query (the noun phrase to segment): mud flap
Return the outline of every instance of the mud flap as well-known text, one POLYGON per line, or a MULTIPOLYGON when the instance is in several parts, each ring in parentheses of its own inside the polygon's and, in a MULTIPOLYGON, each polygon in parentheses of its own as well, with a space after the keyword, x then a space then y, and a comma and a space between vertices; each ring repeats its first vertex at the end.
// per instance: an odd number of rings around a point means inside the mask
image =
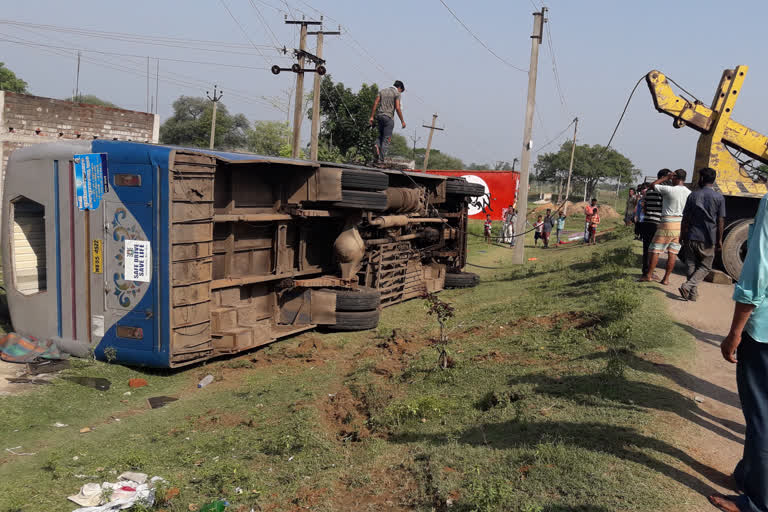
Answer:
POLYGON ((311 320, 313 324, 320 325, 332 325, 336 323, 336 294, 330 291, 315 290, 311 290, 311 320))

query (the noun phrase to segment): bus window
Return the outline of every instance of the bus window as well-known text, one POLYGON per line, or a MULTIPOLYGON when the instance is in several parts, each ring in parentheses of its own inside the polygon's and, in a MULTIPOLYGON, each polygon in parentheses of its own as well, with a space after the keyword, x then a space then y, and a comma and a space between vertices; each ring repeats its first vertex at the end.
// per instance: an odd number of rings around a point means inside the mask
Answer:
POLYGON ((14 286, 19 293, 26 295, 30 295, 46 291, 47 287, 46 274, 45 208, 41 204, 24 197, 19 197, 11 202, 11 209, 13 233, 12 239, 13 277, 14 286))

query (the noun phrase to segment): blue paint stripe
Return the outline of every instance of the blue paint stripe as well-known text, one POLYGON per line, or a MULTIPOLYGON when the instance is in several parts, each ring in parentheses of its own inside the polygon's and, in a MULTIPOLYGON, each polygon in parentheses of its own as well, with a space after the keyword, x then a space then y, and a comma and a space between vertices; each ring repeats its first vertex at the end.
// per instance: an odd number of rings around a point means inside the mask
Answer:
POLYGON ((61 241, 60 218, 59 178, 59 161, 54 159, 54 182, 55 186, 54 193, 54 210, 56 257, 56 281, 57 315, 57 329, 58 337, 62 338, 62 312, 61 279, 61 241))

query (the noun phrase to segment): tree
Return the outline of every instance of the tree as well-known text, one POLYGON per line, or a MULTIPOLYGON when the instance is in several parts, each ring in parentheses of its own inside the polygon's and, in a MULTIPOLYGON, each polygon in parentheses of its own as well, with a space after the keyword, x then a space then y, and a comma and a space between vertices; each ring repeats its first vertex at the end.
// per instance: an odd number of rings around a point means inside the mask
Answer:
POLYGON ((119 106, 113 103, 106 100, 103 100, 94 95, 90 94, 80 95, 74 98, 74 102, 79 103, 96 105, 114 108, 120 108, 119 106))
POLYGON ((280 156, 282 148, 287 144, 290 150, 291 131, 287 123, 276 121, 255 121, 252 129, 247 130, 247 145, 248 151, 265 156, 280 156))
MULTIPOLYGON (((464 162, 460 159, 441 152, 440 150, 435 149, 431 149, 428 164, 429 169, 456 170, 460 170, 465 168, 464 162)), ((425 148, 417 148, 415 162, 416 160, 416 167, 419 168, 423 167, 426 150, 425 148)))
POLYGON ((397 134, 393 134, 391 140, 388 152, 388 156, 393 156, 402 157, 410 159, 413 158, 413 149, 409 145, 407 139, 403 135, 397 134))
MULTIPOLYGON (((598 145, 591 145, 585 144, 576 146, 573 168, 572 185, 586 187, 586 196, 593 196, 599 184, 607 179, 618 180, 623 183, 630 183, 640 172, 629 159, 614 149, 598 145)), ((567 140, 556 153, 546 153, 539 156, 535 165, 535 169, 539 180, 557 183, 561 181, 564 183, 567 178, 572 142, 567 140)))
MULTIPOLYGON (((378 86, 363 84, 356 94, 342 83, 334 83, 330 75, 325 75, 321 81, 320 108, 321 127, 319 137, 321 145, 325 144, 328 148, 336 146, 346 162, 361 163, 371 162, 374 158, 374 142, 378 134, 377 129, 369 127, 369 120, 373 104, 378 92, 378 86)), ((308 117, 313 116, 311 107, 308 112, 308 117)))
MULTIPOLYGON (((182 145, 196 147, 208 147, 210 136, 212 113, 212 103, 205 98, 199 97, 180 96, 173 104, 174 114, 164 122, 160 129, 160 139, 162 143, 182 145)), ((249 127, 249 122, 243 114, 231 115, 224 104, 220 103, 217 108, 215 141, 214 146, 219 149, 246 149, 248 140, 247 135, 249 127)))
POLYGON ((4 63, 0 61, 0 90, 1 90, 19 93, 27 93, 28 83, 17 77, 15 73, 6 67, 4 63))

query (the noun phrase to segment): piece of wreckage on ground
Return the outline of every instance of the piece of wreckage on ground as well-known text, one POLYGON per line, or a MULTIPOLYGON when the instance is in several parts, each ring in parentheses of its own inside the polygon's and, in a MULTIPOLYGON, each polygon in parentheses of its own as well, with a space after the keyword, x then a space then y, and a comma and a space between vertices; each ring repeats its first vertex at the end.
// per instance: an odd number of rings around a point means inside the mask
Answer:
POLYGON ((317 326, 346 331, 370 329, 377 326, 381 308, 448 287, 472 287, 479 281, 475 274, 465 272, 468 200, 484 193, 483 187, 461 179, 418 172, 370 168, 126 142, 96 140, 42 144, 14 151, 9 160, 3 191, 3 259, 6 269, 9 308, 14 329, 23 335, 52 340, 66 353, 133 365, 174 367, 259 346, 317 326))

